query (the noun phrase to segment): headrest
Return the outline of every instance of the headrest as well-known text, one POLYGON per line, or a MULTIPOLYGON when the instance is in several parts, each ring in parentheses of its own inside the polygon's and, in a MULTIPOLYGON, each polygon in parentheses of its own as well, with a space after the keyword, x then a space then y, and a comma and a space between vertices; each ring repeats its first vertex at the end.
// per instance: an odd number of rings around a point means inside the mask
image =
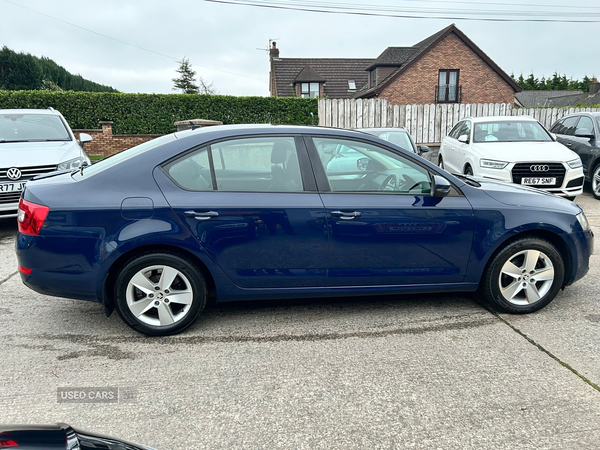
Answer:
POLYGON ((287 160, 287 155, 288 151, 293 151, 293 147, 289 143, 285 142, 276 142, 273 147, 271 153, 271 163, 276 164, 285 163, 287 160))

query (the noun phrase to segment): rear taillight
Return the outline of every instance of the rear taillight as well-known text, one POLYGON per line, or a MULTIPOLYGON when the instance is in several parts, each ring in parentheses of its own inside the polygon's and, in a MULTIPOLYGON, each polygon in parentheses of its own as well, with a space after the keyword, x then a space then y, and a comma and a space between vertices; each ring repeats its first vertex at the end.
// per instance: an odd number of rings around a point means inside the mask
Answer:
POLYGON ((17 221, 18 219, 18 228, 20 233, 31 235, 38 235, 41 228, 46 218, 49 211, 49 207, 40 205, 21 199, 19 203, 17 221))
POLYGON ((13 440, 11 439, 6 439, 0 438, 0 449, 9 448, 19 447, 19 444, 13 440))

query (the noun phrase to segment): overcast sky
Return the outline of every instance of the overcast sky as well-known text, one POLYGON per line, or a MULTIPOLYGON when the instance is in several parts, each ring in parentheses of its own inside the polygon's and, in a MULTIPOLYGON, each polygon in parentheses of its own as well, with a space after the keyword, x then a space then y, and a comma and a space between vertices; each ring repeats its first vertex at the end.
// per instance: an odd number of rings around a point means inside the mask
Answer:
MULTIPOLYGON (((214 85, 220 94, 239 95, 268 95, 268 57, 266 49, 270 38, 276 38, 282 57, 377 57, 387 46, 410 46, 453 22, 501 67, 508 72, 550 76, 556 71, 575 78, 600 74, 598 59, 600 23, 526 23, 352 16, 268 9, 246 6, 212 3, 201 0, 90 1, 86 0, 0 0, 0 46, 51 58, 71 72, 125 92, 170 93, 177 64, 176 60, 187 55, 198 74, 214 85), (107 38, 40 14, 45 14, 113 38, 107 38), (146 51, 117 40, 150 50, 146 51)), ((599 19, 600 7, 598 0, 574 0, 573 5, 561 0, 499 0, 471 3, 467 0, 449 2, 408 0, 396 1, 377 0, 376 5, 387 5, 432 8, 487 8, 506 11, 585 11, 588 18, 599 19), (528 4, 519 8, 513 4, 528 4), (513 3, 506 7, 500 3, 513 3), (548 5, 562 6, 552 9, 548 5)), ((367 0, 348 0, 353 4, 373 5, 367 0)))

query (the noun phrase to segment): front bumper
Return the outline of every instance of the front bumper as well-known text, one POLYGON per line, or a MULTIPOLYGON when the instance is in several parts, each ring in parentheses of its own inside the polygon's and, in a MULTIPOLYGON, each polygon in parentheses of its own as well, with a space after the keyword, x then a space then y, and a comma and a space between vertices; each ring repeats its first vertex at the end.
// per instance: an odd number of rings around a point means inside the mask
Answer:
MULTIPOLYGON (((561 163, 565 168, 565 175, 561 186, 546 187, 542 185, 526 185, 524 186, 534 187, 559 196, 568 197, 574 197, 583 193, 584 177, 583 168, 572 169, 567 163, 561 163)), ((516 163, 510 163, 503 169, 492 169, 480 167, 476 169, 477 176, 494 180, 514 183, 512 172, 516 163)))

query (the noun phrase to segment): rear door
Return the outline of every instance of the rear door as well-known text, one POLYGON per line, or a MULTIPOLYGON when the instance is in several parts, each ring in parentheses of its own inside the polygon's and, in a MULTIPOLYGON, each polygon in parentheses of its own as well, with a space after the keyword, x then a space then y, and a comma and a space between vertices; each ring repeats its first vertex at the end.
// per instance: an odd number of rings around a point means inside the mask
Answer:
POLYGON ((324 234, 324 207, 318 194, 303 139, 297 136, 276 135, 241 137, 219 141, 191 151, 156 169, 161 171, 156 178, 171 207, 191 231, 201 246, 238 286, 249 288, 320 286, 326 283, 327 255, 327 238, 324 234))
POLYGON ((431 175, 427 168, 418 162, 419 157, 409 158, 390 149, 358 140, 315 136, 307 142, 319 189, 327 214, 327 227, 330 250, 330 266, 329 275, 331 284, 339 286, 358 285, 391 285, 453 283, 462 281, 466 271, 473 235, 473 214, 471 205, 464 196, 454 189, 450 195, 444 198, 431 197, 431 175), (368 161, 358 170, 342 173, 327 163, 326 149, 333 144, 352 149, 368 161))

